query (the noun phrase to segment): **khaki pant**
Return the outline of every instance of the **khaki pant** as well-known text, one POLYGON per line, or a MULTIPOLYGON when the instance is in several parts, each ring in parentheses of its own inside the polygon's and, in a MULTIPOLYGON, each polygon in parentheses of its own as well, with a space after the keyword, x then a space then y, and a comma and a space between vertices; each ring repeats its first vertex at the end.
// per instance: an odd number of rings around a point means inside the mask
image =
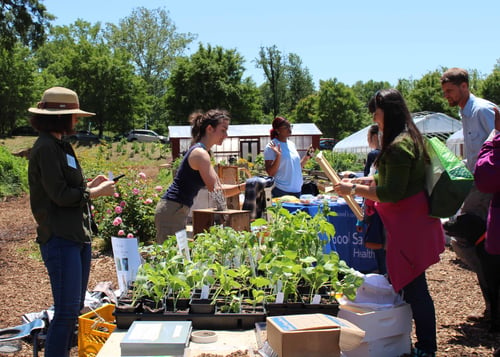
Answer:
POLYGON ((168 236, 173 235, 177 232, 186 229, 186 220, 189 213, 189 207, 171 200, 161 199, 158 203, 156 209, 155 215, 156 237, 157 244, 161 244, 166 240, 168 236))

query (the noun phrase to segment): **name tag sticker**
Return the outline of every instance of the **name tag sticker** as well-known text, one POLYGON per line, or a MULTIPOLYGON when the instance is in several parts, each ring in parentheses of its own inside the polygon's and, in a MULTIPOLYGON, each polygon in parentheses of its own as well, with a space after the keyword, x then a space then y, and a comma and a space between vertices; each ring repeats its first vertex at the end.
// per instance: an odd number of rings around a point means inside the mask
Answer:
POLYGON ((72 155, 66 154, 68 166, 75 169, 77 168, 76 163, 76 159, 72 155))

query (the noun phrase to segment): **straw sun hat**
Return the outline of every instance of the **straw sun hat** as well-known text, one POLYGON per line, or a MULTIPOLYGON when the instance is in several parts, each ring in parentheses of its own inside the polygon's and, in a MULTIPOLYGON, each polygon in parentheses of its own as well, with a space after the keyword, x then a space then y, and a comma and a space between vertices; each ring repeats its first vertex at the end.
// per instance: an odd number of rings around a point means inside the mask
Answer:
POLYGON ((61 87, 53 87, 46 90, 43 94, 41 101, 38 103, 36 108, 29 108, 28 111, 32 113, 39 114, 52 115, 75 114, 81 117, 93 116, 95 113, 84 111, 80 109, 78 95, 73 91, 69 89, 61 87))

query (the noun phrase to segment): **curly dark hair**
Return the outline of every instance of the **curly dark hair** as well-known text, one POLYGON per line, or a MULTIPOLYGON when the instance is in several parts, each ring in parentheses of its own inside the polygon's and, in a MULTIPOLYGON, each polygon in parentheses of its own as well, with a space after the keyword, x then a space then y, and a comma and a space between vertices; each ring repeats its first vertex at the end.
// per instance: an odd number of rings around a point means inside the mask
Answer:
POLYGON ((193 112, 189 117, 189 121, 192 126, 191 132, 192 136, 192 144, 199 142, 204 135, 205 135, 208 124, 214 128, 220 123, 225 120, 230 121, 230 115, 228 111, 220 109, 211 109, 206 112, 198 111, 193 112))

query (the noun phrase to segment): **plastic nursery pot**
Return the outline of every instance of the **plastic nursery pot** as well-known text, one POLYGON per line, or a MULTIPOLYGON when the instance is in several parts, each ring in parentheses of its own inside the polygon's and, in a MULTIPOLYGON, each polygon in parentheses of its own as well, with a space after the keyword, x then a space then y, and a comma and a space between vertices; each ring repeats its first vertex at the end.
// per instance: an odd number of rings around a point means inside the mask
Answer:
POLYGON ((195 314, 213 314, 215 313, 216 305, 209 299, 192 299, 190 303, 190 313, 195 314))

